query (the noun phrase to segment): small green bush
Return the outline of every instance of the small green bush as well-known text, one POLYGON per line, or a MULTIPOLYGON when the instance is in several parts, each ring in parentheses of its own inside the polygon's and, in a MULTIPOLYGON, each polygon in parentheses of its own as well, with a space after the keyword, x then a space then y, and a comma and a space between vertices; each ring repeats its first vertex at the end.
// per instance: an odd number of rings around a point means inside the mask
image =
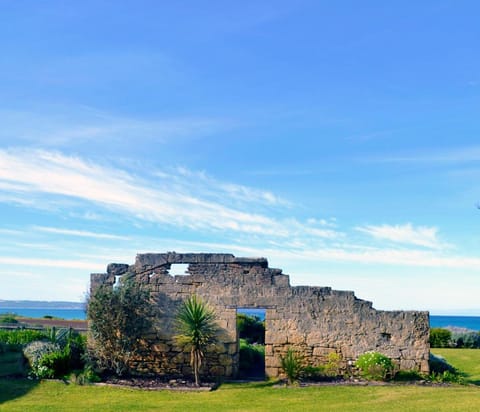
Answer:
POLYGON ((452 334, 449 330, 441 328, 430 328, 430 335, 429 340, 431 348, 443 348, 452 346, 452 334))
POLYGON ((288 348, 287 352, 284 357, 280 358, 281 363, 281 367, 285 374, 288 380, 288 384, 293 384, 297 382, 301 377, 304 371, 303 357, 298 353, 291 348, 288 348))
POLYGON ((264 344, 265 334, 265 321, 260 320, 259 316, 252 316, 242 313, 238 313, 236 321, 239 338, 247 340, 249 344, 250 343, 264 344))
POLYGON ((264 375, 265 357, 265 346, 257 344, 250 344, 246 339, 240 339, 239 358, 239 369, 241 374, 247 376, 260 376, 264 375))
POLYGON ((40 341, 35 341, 26 345, 23 351, 25 357, 28 361, 29 365, 31 369, 31 376, 41 379, 44 378, 53 378, 55 375, 55 370, 48 366, 49 360, 46 365, 42 363, 42 359, 47 355, 55 352, 59 352, 60 350, 59 346, 54 344, 50 342, 40 341))
POLYGON ((338 376, 341 374, 340 367, 342 358, 341 355, 335 352, 331 352, 328 356, 326 364, 324 366, 325 373, 327 376, 332 377, 338 376))
POLYGON ((308 365, 303 368, 302 374, 302 378, 303 378, 308 381, 314 381, 312 382, 322 381, 326 379, 327 375, 325 371, 325 367, 323 365, 315 366, 308 365))
POLYGON ((0 323, 14 323, 12 324, 18 323, 18 320, 16 318, 17 315, 13 313, 7 313, 0 315, 0 323))
POLYGON ((458 348, 480 348, 480 333, 473 331, 471 332, 458 332, 452 333, 452 337, 453 345, 458 348))
POLYGON ((448 383, 466 384, 465 378, 457 371, 455 370, 453 371, 445 371, 441 373, 431 373, 428 377, 429 380, 433 382, 448 383))
POLYGON ((385 355, 378 352, 372 352, 367 352, 359 356, 359 357, 355 363, 355 365, 359 370, 360 368, 361 376, 370 380, 385 380, 389 378, 392 374, 394 369, 394 365, 391 359, 385 355))
POLYGON ((70 368, 70 354, 68 348, 67 348, 63 350, 58 350, 44 355, 40 358, 36 366, 37 370, 44 369, 49 371, 49 376, 36 376, 42 378, 58 378, 62 377, 67 374, 70 368))
POLYGON ((416 370, 400 370, 395 374, 394 379, 396 381, 402 382, 411 381, 415 381, 424 379, 425 377, 416 370))
POLYGON ((85 385, 91 383, 96 383, 101 381, 101 379, 97 373, 95 371, 92 365, 87 365, 83 370, 79 371, 78 371, 71 376, 71 381, 76 384, 79 385, 85 385))

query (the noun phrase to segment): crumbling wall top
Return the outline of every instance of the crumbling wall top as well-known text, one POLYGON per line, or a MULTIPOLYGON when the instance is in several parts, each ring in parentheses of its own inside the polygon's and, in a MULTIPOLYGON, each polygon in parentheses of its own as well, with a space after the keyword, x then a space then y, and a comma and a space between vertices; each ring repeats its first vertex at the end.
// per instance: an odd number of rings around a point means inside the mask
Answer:
POLYGON ((226 264, 230 263, 235 264, 245 264, 258 265, 262 267, 268 267, 268 263, 267 259, 262 257, 258 258, 236 258, 233 254, 211 253, 184 253, 168 252, 166 253, 155 253, 137 254, 136 259, 135 266, 137 270, 144 268, 149 268, 162 266, 172 264, 226 264))

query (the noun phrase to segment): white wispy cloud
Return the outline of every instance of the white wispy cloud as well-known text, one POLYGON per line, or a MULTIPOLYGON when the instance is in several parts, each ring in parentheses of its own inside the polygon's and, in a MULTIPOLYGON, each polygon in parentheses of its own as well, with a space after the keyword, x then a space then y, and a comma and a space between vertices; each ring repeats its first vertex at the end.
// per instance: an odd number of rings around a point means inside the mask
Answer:
POLYGON ((90 231, 75 230, 59 228, 39 226, 33 226, 33 229, 37 231, 49 233, 56 234, 71 236, 86 237, 91 238, 104 239, 125 240, 129 240, 129 237, 109 234, 92 232, 90 231))
MULTIPOLYGON (((220 182, 204 174, 181 169, 178 173, 154 173, 153 180, 137 176, 120 169, 97 164, 80 158, 43 150, 0 150, 0 199, 3 190, 21 199, 29 199, 34 195, 41 198, 43 204, 53 196, 58 204, 64 197, 70 203, 75 199, 138 221, 152 222, 177 228, 188 228, 200 233, 220 231, 225 242, 182 242, 177 239, 160 240, 131 235, 132 251, 114 246, 110 252, 91 248, 85 251, 89 256, 78 259, 78 255, 69 259, 0 257, 0 264, 85 269, 90 271, 103 270, 107 256, 119 257, 143 251, 151 251, 151 244, 169 251, 171 245, 179 245, 189 251, 215 250, 250 255, 260 255, 280 261, 340 262, 349 263, 466 269, 480 268, 480 259, 449 254, 447 245, 440 240, 437 227, 415 226, 410 223, 399 225, 370 225, 358 226, 353 228, 378 240, 393 242, 380 246, 353 242, 349 234, 338 230, 336 219, 312 218, 302 222, 293 217, 279 218, 272 214, 252 212, 259 204, 291 211, 291 207, 278 198, 267 199, 264 191, 220 182), (240 193, 244 194, 241 208, 232 207, 237 204, 240 193)), ((126 240, 123 236, 61 227, 35 226, 34 231, 52 235, 56 234, 75 237, 103 239, 107 241, 126 240)), ((36 207, 34 201, 28 207, 36 207)), ((72 256, 65 252, 62 256, 72 256)))
POLYGON ((199 172, 183 167, 177 167, 171 172, 155 172, 156 176, 173 181, 185 192, 200 193, 205 197, 216 200, 225 199, 239 203, 256 203, 274 206, 291 206, 291 203, 284 199, 267 190, 262 190, 232 183, 226 183, 214 178, 203 171, 199 172))
POLYGON ((38 258, 12 257, 8 256, 0 256, 0 264, 5 265, 13 265, 23 267, 29 266, 36 267, 64 268, 67 269, 80 269, 93 271, 94 270, 99 270, 103 271, 106 263, 93 262, 77 260, 70 260, 38 258))
MULTIPOLYGON (((184 186, 168 179, 152 182, 118 169, 100 165, 72 156, 66 156, 60 153, 42 150, 0 150, 0 189, 8 187, 8 193, 23 199, 30 199, 32 195, 44 196, 42 204, 49 201, 49 196, 58 196, 90 202, 116 212, 126 214, 132 218, 197 230, 213 231, 217 230, 286 238, 306 233, 316 237, 334 237, 338 234, 333 230, 302 223, 293 218, 280 220, 258 212, 250 212, 245 209, 232 207, 232 199, 226 196, 224 202, 202 197, 201 193, 191 194, 184 190, 184 186)), ((253 209, 255 202, 263 201, 280 202, 260 191, 244 189, 236 185, 233 189, 223 184, 218 184, 219 190, 225 194, 232 193, 236 196, 239 190, 246 193, 245 201, 250 201, 253 209)), ((34 202, 30 207, 36 207, 34 202)))
POLYGON ((300 253, 296 252, 294 255, 301 256, 306 259, 322 261, 329 261, 346 262, 368 264, 382 264, 403 266, 441 268, 464 269, 474 270, 476 272, 480 271, 480 258, 454 255, 444 255, 427 251, 417 250, 377 249, 362 251, 357 251, 341 249, 331 249, 328 248, 319 250, 306 250, 300 253))
POLYGON ((356 227, 356 230, 367 234, 377 239, 384 240, 400 243, 420 246, 435 249, 439 249, 447 246, 438 239, 438 229, 434 227, 429 227, 421 226, 415 227, 410 223, 402 225, 388 225, 386 224, 378 226, 370 225, 356 227))
POLYGON ((68 106, 46 106, 45 108, 20 111, 0 110, 0 120, 3 125, 0 135, 0 141, 10 142, 13 134, 16 141, 36 145, 40 147, 63 147, 84 142, 95 141, 96 145, 106 142, 111 144, 128 141, 138 141, 139 135, 144 143, 150 142, 154 140, 156 144, 179 138, 197 138, 221 130, 226 130, 232 127, 231 120, 206 117, 190 116, 154 119, 142 119, 116 116, 83 106, 72 107, 68 106))

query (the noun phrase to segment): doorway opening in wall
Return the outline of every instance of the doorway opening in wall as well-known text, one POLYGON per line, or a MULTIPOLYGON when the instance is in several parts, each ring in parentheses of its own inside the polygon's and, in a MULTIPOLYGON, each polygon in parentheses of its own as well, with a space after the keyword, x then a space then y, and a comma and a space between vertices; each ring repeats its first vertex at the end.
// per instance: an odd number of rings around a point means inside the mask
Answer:
POLYGON ((266 310, 257 308, 237 308, 237 334, 239 341, 239 368, 238 377, 241 379, 265 379, 265 322, 266 310))

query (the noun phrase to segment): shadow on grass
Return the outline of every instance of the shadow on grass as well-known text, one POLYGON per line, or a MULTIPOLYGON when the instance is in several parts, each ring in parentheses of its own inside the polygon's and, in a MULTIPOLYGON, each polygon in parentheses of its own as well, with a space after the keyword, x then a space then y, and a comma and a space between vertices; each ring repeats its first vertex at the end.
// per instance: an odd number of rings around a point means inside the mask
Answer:
POLYGON ((19 398, 25 395, 38 385, 39 381, 26 379, 27 378, 0 378, 0 404, 14 399, 19 398))
POLYGON ((257 380, 253 381, 249 380, 234 380, 225 382, 230 388, 242 387, 243 388, 253 388, 251 389, 260 388, 265 388, 272 387, 278 384, 280 382, 277 380, 260 380, 262 381, 257 380))

